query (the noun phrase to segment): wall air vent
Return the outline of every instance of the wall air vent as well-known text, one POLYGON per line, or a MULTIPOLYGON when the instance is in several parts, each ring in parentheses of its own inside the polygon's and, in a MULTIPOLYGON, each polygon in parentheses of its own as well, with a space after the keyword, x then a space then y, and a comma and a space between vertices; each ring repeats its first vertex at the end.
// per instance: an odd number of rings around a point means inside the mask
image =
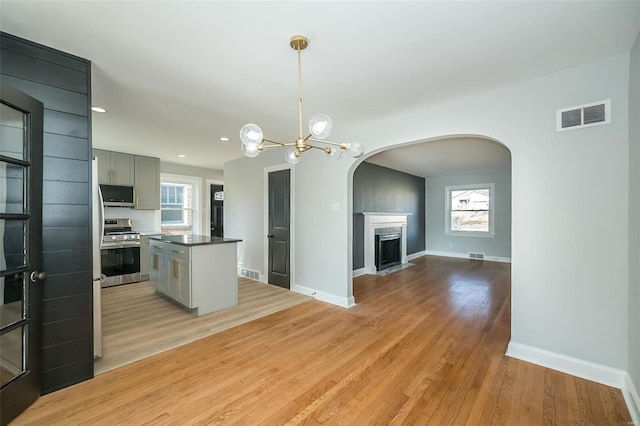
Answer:
POLYGON ((606 100, 568 108, 559 109, 556 113, 557 121, 557 131, 571 130, 599 125, 610 124, 611 120, 611 104, 610 100, 606 100))
POLYGON ((469 258, 472 259, 479 260, 483 260, 484 258, 484 254, 482 253, 474 253, 470 252, 469 254, 469 258))
POLYGON ((255 280, 259 281, 260 280, 260 276, 259 272, 251 270, 245 269, 241 269, 241 276, 255 280))

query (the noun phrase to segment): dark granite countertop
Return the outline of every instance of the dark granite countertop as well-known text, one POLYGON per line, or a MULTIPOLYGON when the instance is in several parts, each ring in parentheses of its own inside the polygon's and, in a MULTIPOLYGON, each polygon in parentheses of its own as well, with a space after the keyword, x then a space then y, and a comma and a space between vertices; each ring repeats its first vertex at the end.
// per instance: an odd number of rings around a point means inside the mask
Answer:
POLYGON ((162 235, 160 236, 150 236, 149 238, 154 240, 186 246, 208 245, 228 243, 235 243, 243 240, 238 239, 206 236, 202 235, 162 235))

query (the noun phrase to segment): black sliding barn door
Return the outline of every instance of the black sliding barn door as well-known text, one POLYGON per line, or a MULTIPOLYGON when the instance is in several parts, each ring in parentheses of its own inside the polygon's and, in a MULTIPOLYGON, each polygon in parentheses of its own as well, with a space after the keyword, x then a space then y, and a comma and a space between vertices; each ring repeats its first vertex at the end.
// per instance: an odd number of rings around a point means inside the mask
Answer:
POLYGON ((276 285, 288 289, 290 288, 290 170, 285 170, 269 173, 268 182, 269 217, 268 222, 269 233, 266 237, 269 239, 268 250, 268 283, 276 285))
POLYGON ((35 401, 41 393, 41 321, 42 281, 45 276, 42 270, 42 217, 43 107, 42 103, 2 83, 0 105, 0 382, 0 425, 6 425, 35 401))

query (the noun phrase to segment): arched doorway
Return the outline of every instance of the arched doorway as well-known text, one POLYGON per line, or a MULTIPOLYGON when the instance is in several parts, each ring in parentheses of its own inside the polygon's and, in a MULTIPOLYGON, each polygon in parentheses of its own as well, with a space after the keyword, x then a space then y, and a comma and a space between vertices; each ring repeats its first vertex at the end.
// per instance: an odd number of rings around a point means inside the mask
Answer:
POLYGON ((374 240, 364 238, 371 230, 365 230, 365 217, 370 214, 402 213, 407 215, 405 250, 407 261, 425 254, 506 262, 511 262, 511 151, 504 145, 486 136, 448 136, 405 144, 374 152, 352 169, 352 249, 354 277, 371 272, 366 257, 381 249, 374 240), (366 246, 372 242, 377 245, 372 248, 366 246))

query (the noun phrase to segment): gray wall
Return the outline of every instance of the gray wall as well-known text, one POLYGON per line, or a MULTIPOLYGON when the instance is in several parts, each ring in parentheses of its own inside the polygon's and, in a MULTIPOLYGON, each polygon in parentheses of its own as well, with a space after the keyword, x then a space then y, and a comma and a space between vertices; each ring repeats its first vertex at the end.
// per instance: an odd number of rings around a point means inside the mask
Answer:
POLYGON ((458 255, 467 256, 469 252, 485 253, 485 257, 511 258, 511 171, 497 171, 447 176, 431 177, 426 179, 427 205, 427 253, 458 255), (495 220, 494 237, 480 237, 454 236, 445 234, 445 187, 451 185, 482 184, 485 183, 494 183, 495 220))
POLYGON ((1 70, 2 80, 44 103, 43 216, 42 242, 43 246, 43 266, 48 276, 43 285, 42 347, 42 392, 47 393, 93 377, 92 301, 91 216, 90 157, 91 153, 90 78, 90 61, 80 58, 3 33, 1 37, 1 70))
POLYGON ((628 307, 629 325, 628 336, 629 342, 628 357, 629 373, 636 387, 640 388, 640 123, 639 119, 640 115, 640 36, 639 34, 631 53, 629 87, 629 231, 629 288, 628 307))
MULTIPOLYGON (((238 266, 260 272, 262 279, 266 280, 266 272, 264 266, 264 244, 266 236, 266 231, 264 227, 264 217, 268 213, 264 211, 265 167, 270 167, 284 163, 282 150, 275 149, 261 153, 257 158, 248 158, 244 157, 227 162, 224 164, 225 190, 224 221, 225 237, 243 239, 238 245, 238 266)), ((292 191, 292 204, 295 203, 295 192, 292 191)), ((294 276, 291 283, 295 283, 294 276)), ((302 162, 297 167, 302 167, 302 162)), ((307 160, 306 156, 303 161, 307 160)))
POLYGON ((407 254, 412 254, 425 250, 425 179, 395 170, 364 162, 354 171, 353 182, 353 270, 364 267, 364 217, 361 212, 404 212, 411 213, 407 219, 407 254))

